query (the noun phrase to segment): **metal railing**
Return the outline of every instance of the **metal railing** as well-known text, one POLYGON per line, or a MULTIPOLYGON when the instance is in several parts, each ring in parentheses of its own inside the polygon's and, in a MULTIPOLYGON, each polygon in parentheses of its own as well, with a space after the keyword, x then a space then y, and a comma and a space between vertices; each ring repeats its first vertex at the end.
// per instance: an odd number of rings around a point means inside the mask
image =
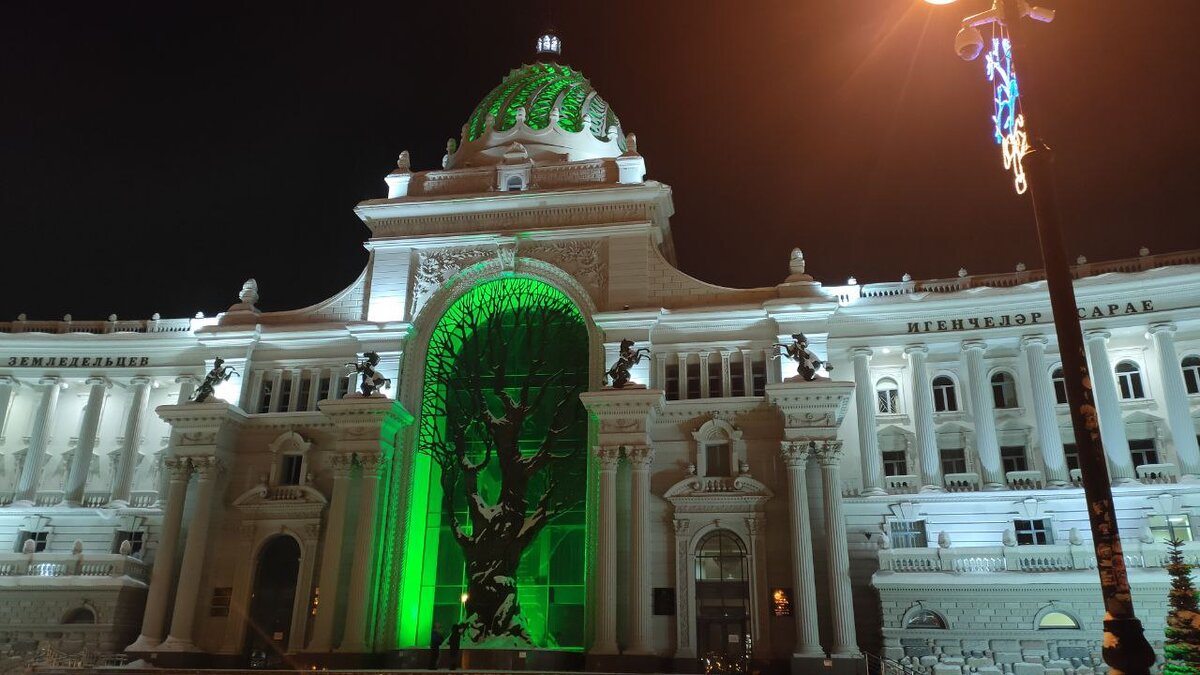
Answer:
MULTIPOLYGON (((878 554, 880 570, 901 573, 941 572, 959 574, 987 573, 1004 571, 1038 573, 1096 569, 1096 562, 1091 542, 1081 542, 1077 544, 1064 544, 968 547, 881 549, 878 554)), ((1140 540, 1123 540, 1122 545, 1125 551, 1127 567, 1159 568, 1167 566, 1168 545, 1161 542, 1146 543, 1140 540)), ((1183 548, 1184 558, 1190 564, 1200 564, 1200 542, 1186 542, 1183 548)))

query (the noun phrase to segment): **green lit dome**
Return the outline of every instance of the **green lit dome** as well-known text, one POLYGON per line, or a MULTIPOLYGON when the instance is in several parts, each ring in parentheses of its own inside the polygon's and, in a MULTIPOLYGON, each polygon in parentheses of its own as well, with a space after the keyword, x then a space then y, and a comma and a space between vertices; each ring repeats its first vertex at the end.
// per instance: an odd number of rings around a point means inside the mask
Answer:
POLYGON ((617 156, 625 151, 625 141, 617 115, 580 72, 570 67, 553 63, 537 63, 512 70, 474 109, 464 126, 460 144, 447 160, 450 168, 499 162, 504 148, 517 141, 527 148, 534 159, 559 159, 568 161, 617 156))

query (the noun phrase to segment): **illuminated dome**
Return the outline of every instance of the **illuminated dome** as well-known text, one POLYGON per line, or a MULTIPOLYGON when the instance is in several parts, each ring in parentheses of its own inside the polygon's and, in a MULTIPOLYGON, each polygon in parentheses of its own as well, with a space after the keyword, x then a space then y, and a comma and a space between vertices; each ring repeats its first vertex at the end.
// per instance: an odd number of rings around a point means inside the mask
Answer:
POLYGON ((619 156, 627 149, 618 117, 578 70, 554 63, 535 63, 514 70, 477 105, 463 128, 460 142, 449 146, 446 167, 451 169, 496 164, 503 161, 505 151, 518 142, 533 161, 570 161, 619 156))

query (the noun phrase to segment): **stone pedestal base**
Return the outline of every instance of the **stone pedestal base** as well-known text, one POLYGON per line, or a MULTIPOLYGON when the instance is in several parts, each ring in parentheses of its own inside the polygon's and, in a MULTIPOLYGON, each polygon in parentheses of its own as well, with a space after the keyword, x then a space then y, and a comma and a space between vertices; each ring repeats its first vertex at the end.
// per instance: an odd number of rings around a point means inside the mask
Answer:
POLYGON ((860 656, 808 656, 794 655, 791 661, 791 675, 866 675, 865 660, 860 656))

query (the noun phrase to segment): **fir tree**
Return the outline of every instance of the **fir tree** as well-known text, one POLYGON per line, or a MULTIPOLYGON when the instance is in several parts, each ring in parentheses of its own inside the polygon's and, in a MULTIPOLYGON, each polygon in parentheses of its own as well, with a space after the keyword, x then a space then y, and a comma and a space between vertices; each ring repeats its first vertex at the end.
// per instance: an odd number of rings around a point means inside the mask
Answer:
POLYGON ((1174 539, 1169 542, 1170 549, 1167 570, 1171 577, 1171 589, 1169 593, 1170 610, 1166 621, 1165 662, 1162 671, 1164 675, 1200 675, 1200 604, 1197 599, 1197 593, 1190 576, 1191 565, 1184 561, 1181 540, 1174 539))

